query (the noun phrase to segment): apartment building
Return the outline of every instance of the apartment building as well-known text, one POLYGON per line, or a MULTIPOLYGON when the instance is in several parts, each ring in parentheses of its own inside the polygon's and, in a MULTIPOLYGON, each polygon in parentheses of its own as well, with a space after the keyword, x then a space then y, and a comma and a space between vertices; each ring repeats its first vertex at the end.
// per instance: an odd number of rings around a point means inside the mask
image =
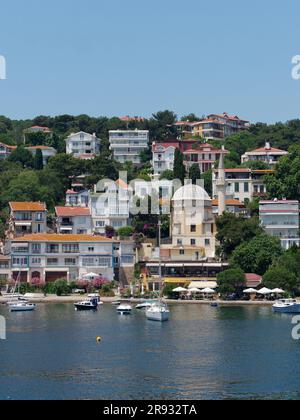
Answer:
POLYGON ((8 237, 18 237, 29 234, 40 233, 47 233, 47 209, 45 203, 37 202, 9 202, 10 210, 9 228, 8 237))
POLYGON ((210 144, 199 144, 195 148, 187 150, 183 153, 184 155, 184 162, 188 171, 194 164, 198 165, 201 173, 205 173, 213 168, 215 163, 220 160, 221 152, 225 155, 229 153, 227 150, 223 150, 215 147, 210 144))
POLYGON ((240 119, 238 116, 232 116, 225 112, 222 114, 210 114, 207 118, 200 121, 192 122, 187 121, 181 122, 177 122, 175 126, 180 134, 184 137, 188 137, 192 136, 201 137, 207 141, 218 140, 223 140, 230 136, 239 132, 247 129, 250 125, 248 121, 240 119))
POLYGON ((271 147, 271 143, 267 142, 264 147, 245 153, 242 157, 242 163, 251 162, 257 162, 255 161, 263 162, 269 165, 273 166, 277 164, 281 157, 286 156, 290 153, 287 152, 276 148, 271 147))
POLYGON ((73 133, 67 137, 66 142, 66 153, 72 155, 76 158, 85 159, 91 159, 100 154, 101 139, 97 138, 96 133, 90 134, 82 131, 77 133, 73 133))
POLYGON ((135 164, 141 164, 140 153, 143 151, 147 150, 149 146, 149 131, 145 130, 135 130, 118 130, 109 132, 109 136, 110 150, 112 151, 114 159, 120 163, 131 162, 135 164))
POLYGON ((63 234, 92 234, 92 223, 91 212, 88 207, 69 207, 71 206, 63 207, 59 206, 55 208, 57 232, 63 234))
POLYGON ((77 281, 83 279, 87 274, 94 273, 105 278, 110 281, 119 280, 126 285, 134 279, 135 253, 135 243, 132 241, 115 241, 106 237, 87 235, 59 234, 34 234, 11 240, 11 274, 14 279, 19 277, 22 282, 29 282, 38 281, 42 283, 53 282, 59 279, 65 279, 68 281, 77 281))
POLYGON ((129 217, 130 219, 129 209, 130 195, 128 186, 122 179, 115 182, 111 181, 101 181, 96 185, 94 186, 94 190, 90 195, 90 200, 89 205, 91 212, 93 227, 93 231, 99 234, 105 234, 106 226, 110 226, 117 230, 119 228, 128 226, 130 222, 129 217))
POLYGON ((4 255, 0 254, 0 282, 8 282, 11 278, 11 259, 10 255, 4 255))
MULTIPOLYGON (((267 192, 266 186, 264 181, 264 177, 269 174, 273 174, 275 172, 271 170, 253 170, 245 168, 237 168, 233 169, 225 169, 226 199, 235 199, 243 203, 250 202, 255 198, 263 198, 266 196, 267 192)), ((219 170, 217 169, 213 171, 213 197, 215 200, 218 196, 218 188, 219 170)))
POLYGON ((281 240, 282 246, 286 251, 294 245, 300 246, 299 219, 299 202, 295 200, 294 201, 288 200, 274 200, 272 201, 260 201, 259 206, 259 215, 261 224, 269 235, 279 238, 281 240))
POLYGON ((77 207, 88 207, 89 203, 90 195, 90 191, 80 186, 79 188, 75 187, 66 191, 66 206, 77 207))

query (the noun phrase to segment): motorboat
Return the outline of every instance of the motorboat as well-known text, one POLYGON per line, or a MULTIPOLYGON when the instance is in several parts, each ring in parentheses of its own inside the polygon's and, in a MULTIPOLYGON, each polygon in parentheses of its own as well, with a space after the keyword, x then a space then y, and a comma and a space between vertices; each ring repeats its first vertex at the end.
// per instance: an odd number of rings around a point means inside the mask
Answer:
POLYGON ((81 311, 93 310, 97 310, 98 308, 98 301, 95 297, 94 299, 90 299, 85 301, 78 302, 74 304, 76 310, 81 311))
POLYGON ((28 312, 33 311, 36 309, 36 305, 31 303, 23 302, 13 302, 9 304, 9 310, 12 312, 28 312))
POLYGON ((278 301, 273 305, 273 311, 277 313, 289 313, 293 314, 300 313, 300 302, 294 299, 282 299, 278 301))
POLYGON ((136 304, 136 309, 137 309, 141 310, 149 308, 156 302, 154 301, 146 301, 141 303, 137 305, 136 304))
POLYGON ((121 315, 130 315, 132 312, 132 306, 128 304, 124 303, 126 304, 120 304, 117 309, 117 312, 121 315))
POLYGON ((167 306, 162 303, 155 303, 150 306, 150 307, 146 309, 146 316, 148 320, 160 322, 164 322, 169 320, 170 312, 167 306))
POLYGON ((93 299, 97 300, 98 304, 98 306, 105 304, 101 301, 101 298, 99 294, 89 294, 88 297, 89 299, 93 299))

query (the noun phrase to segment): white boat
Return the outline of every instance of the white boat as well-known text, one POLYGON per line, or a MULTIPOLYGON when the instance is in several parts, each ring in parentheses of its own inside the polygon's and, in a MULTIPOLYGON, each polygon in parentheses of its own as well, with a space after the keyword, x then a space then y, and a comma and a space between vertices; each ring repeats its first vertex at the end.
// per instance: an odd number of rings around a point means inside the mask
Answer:
POLYGON ((23 302, 16 303, 18 302, 14 303, 10 303, 9 305, 9 308, 11 312, 28 312, 33 311, 36 309, 36 305, 34 304, 23 302))
POLYGON ((128 304, 122 304, 118 306, 117 311, 120 315, 130 315, 132 312, 132 306, 128 304))
POLYGON ((169 320, 170 312, 167 306, 161 303, 156 303, 158 304, 153 304, 147 309, 146 310, 146 315, 147 319, 153 321, 164 322, 169 320))
POLYGON ((136 304, 136 309, 140 309, 141 310, 149 308, 156 302, 154 301, 146 301, 141 303, 137 305, 136 304))
POLYGON ((278 301, 273 305, 273 311, 277 313, 289 313, 293 314, 300 313, 300 302, 294 299, 282 299, 278 301))
POLYGON ((90 294, 89 293, 88 298, 92 300, 94 299, 97 300, 98 304, 98 306, 105 304, 101 301, 101 298, 99 294, 90 294))

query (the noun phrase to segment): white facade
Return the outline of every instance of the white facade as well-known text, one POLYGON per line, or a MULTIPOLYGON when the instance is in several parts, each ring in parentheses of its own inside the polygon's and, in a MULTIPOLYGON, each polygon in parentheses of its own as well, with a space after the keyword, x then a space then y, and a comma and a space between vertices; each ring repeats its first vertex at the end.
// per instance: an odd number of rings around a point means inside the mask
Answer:
POLYGON ((64 234, 92 234, 92 222, 90 210, 88 208, 74 207, 57 207, 55 208, 57 219, 57 232, 64 234))
POLYGON ((17 148, 16 146, 10 146, 0 142, 0 160, 8 158, 10 156, 11 152, 17 148))
POLYGON ((155 175, 160 175, 164 172, 168 170, 169 170, 173 171, 174 167, 174 164, 176 147, 171 145, 153 143, 152 152, 152 165, 154 172, 155 175))
POLYGON ((66 139, 66 154, 72 154, 75 158, 90 159, 100 154, 100 150, 101 140, 97 138, 96 134, 90 134, 83 132, 73 133, 66 139))
POLYGON ((31 147, 27 147, 27 148, 32 154, 34 157, 36 154, 37 150, 41 150, 43 158, 43 165, 45 166, 48 162, 50 158, 55 156, 57 153, 56 149, 52 148, 53 147, 41 146, 33 146, 31 147))
POLYGON ((273 166, 277 164, 281 157, 286 156, 290 153, 287 152, 279 149, 273 148, 272 148, 270 143, 267 142, 265 146, 265 147, 252 151, 245 153, 242 157, 242 163, 257 161, 263 162, 269 165, 273 166))
POLYGON ((115 131, 110 131, 109 134, 110 150, 112 151, 114 159, 120 163, 131 162, 135 164, 141 164, 140 153, 145 150, 149 147, 149 131, 143 130, 117 130, 115 131))
POLYGON ((260 220, 261 224, 269 235, 279 238, 284 249, 288 249, 295 245, 300 246, 299 227, 299 201, 277 200, 273 201, 260 201, 259 212, 260 220))
POLYGON ((36 202, 10 202, 9 236, 16 237, 22 236, 27 234, 36 233, 47 233, 47 211, 45 203, 36 202))
MULTIPOLYGON (((267 192, 266 186, 264 182, 264 177, 269 173, 273 173, 272 171, 262 170, 254 170, 246 169, 240 168, 242 169, 225 169, 226 199, 235 199, 243 203, 246 201, 251 201, 257 197, 264 197, 267 192)), ((216 199, 218 198, 218 188, 219 174, 217 169, 213 173, 213 198, 216 199)))
POLYGON ((66 192, 66 206, 77 207, 88 207, 90 198, 90 191, 88 190, 77 190, 71 189, 66 192))
POLYGON ((91 192, 89 206, 91 211, 93 227, 93 231, 100 234, 104 234, 106 226, 110 226, 117 230, 119 228, 128 226, 130 222, 129 219, 129 206, 130 196, 128 186, 121 181, 114 182, 112 181, 100 181, 96 186, 95 184, 94 192, 91 192))

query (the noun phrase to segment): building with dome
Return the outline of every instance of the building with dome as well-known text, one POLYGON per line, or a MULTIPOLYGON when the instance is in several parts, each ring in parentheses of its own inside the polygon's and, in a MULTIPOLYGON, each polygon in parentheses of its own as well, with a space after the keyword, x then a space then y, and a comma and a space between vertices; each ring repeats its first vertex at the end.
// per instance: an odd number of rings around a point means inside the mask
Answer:
POLYGON ((188 184, 176 191, 172 199, 171 229, 171 240, 163 241, 159 253, 159 248, 149 248, 149 244, 145 244, 148 248, 145 254, 145 272, 147 273, 148 285, 150 290, 157 290, 160 288, 159 267, 159 257, 160 255, 162 274, 162 281, 167 284, 185 285, 192 284, 196 287, 203 288, 217 288, 216 282, 218 273, 229 267, 228 264, 220 262, 216 257, 216 229, 215 220, 213 212, 213 201, 204 189, 198 185, 188 184))

